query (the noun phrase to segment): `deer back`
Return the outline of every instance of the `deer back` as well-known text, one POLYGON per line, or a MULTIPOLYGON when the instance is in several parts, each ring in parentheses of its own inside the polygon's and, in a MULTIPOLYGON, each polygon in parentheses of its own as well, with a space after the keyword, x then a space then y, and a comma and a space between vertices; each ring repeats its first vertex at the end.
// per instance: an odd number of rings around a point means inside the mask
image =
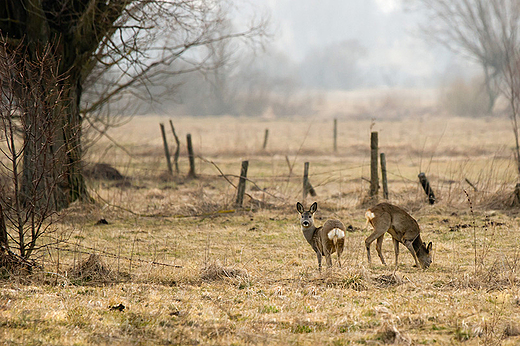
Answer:
POLYGON ((409 215, 406 211, 394 205, 386 203, 381 203, 368 210, 374 214, 373 226, 377 221, 376 219, 384 214, 389 215, 391 222, 388 231, 393 237, 402 243, 406 241, 413 241, 420 235, 420 229, 418 224, 414 218, 409 215))

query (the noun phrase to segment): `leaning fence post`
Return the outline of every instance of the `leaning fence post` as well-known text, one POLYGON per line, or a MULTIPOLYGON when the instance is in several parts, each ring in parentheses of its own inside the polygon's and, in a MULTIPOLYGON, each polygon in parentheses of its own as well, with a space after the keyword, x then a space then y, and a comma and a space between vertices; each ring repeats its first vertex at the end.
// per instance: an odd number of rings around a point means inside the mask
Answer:
POLYGON ((265 150, 267 145, 269 132, 269 129, 265 129, 265 132, 263 146, 263 150, 265 150))
POLYGON ((370 196, 376 196, 378 192, 379 185, 378 176, 378 132, 371 132, 371 173, 370 196))
POLYGON ((195 178, 197 177, 195 171, 195 161, 192 143, 191 136, 191 134, 187 134, 187 146, 189 158, 189 162, 190 168, 188 173, 188 177, 191 178, 195 178))
POLYGON ((243 204, 243 200, 245 192, 246 181, 247 175, 248 165, 248 161, 242 161, 241 171, 238 185, 237 189, 237 193, 235 205, 236 207, 241 208, 243 204))
POLYGON ((180 142, 176 133, 173 125, 172 120, 169 120, 172 132, 177 145, 176 150, 174 156, 174 161, 176 173, 178 174, 179 172, 178 160, 180 151, 180 142))
POLYGON ((170 156, 169 150, 167 142, 165 130, 164 125, 163 123, 160 123, 160 127, 163 141, 164 148, 167 164, 169 174, 172 175, 173 173, 170 156))
POLYGON ((433 205, 435 203, 436 199, 433 191, 425 174, 421 172, 418 176, 419 178, 419 180, 425 192, 428 197, 429 203, 433 205))
POLYGON ((380 154, 381 166, 382 179, 383 191, 383 197, 384 199, 388 199, 388 187, 387 178, 386 161, 385 154, 383 153, 380 154))

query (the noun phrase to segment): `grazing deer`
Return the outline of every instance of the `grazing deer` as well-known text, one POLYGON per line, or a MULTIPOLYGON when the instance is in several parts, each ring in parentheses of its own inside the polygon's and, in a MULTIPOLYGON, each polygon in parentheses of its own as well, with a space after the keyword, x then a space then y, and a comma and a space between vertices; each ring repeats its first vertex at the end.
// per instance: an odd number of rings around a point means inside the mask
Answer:
POLYGON ((369 265, 371 263, 370 244, 377 238, 376 249, 383 265, 387 265, 386 264, 381 251, 384 234, 387 232, 392 236, 393 240, 395 255, 395 269, 398 265, 399 243, 404 244, 411 253, 415 261, 416 266, 426 269, 430 266, 432 260, 430 252, 432 248, 431 241, 427 246, 421 239, 419 226, 415 219, 402 209, 394 205, 387 203, 381 203, 373 207, 368 209, 365 215, 367 220, 367 228, 370 223, 374 231, 365 240, 369 265))
POLYGON ((316 227, 313 220, 313 216, 317 209, 317 202, 313 203, 308 211, 305 211, 303 206, 299 201, 295 207, 301 216, 300 220, 301 228, 305 238, 316 253, 320 272, 322 267, 322 256, 325 256, 328 267, 332 266, 331 254, 336 252, 339 267, 341 267, 341 262, 340 257, 343 251, 344 246, 346 229, 343 223, 336 219, 330 219, 326 221, 324 225, 320 227, 316 227))

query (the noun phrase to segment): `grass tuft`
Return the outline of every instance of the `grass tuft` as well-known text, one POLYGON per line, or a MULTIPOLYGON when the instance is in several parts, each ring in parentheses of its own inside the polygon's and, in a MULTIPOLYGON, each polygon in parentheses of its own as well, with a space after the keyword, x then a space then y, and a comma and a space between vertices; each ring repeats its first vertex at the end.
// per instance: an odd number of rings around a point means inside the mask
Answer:
POLYGON ((233 267, 225 267, 217 263, 213 263, 204 267, 201 271, 200 277, 204 281, 210 282, 213 281, 222 280, 227 278, 234 279, 238 278, 239 279, 246 279, 250 276, 245 270, 233 267))

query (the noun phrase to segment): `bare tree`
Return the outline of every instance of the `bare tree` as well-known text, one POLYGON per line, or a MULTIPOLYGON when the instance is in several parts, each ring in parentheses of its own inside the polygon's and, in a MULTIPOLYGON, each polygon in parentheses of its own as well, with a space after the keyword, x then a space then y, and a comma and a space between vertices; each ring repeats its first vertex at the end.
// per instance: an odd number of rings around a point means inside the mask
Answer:
POLYGON ((429 30, 431 36, 456 51, 461 51, 476 59, 483 67, 486 79, 486 85, 490 98, 489 111, 491 111, 497 96, 502 93, 508 101, 511 124, 515 141, 514 153, 518 172, 520 178, 520 133, 519 124, 520 102, 520 1, 516 0, 416 0, 429 11, 431 18, 424 30, 429 30))
MULTIPOLYGON (((204 0, 200 1, 162 0, 0 0, 0 32, 8 49, 13 51, 20 45, 27 54, 20 57, 34 63, 50 43, 52 57, 57 64, 58 86, 62 93, 55 110, 62 113, 61 122, 53 139, 58 147, 66 146, 66 165, 60 166, 55 174, 65 178, 62 184, 57 185, 53 192, 58 208, 63 208, 76 199, 89 199, 82 171, 82 161, 83 154, 82 137, 85 120, 102 134, 113 123, 106 113, 96 113, 115 98, 130 95, 141 98, 141 94, 132 93, 135 87, 161 81, 166 75, 163 67, 181 60, 186 68, 170 71, 174 74, 213 68, 204 54, 204 47, 214 42, 241 38, 251 41, 263 36, 265 25, 263 21, 253 23, 243 29, 221 35, 217 28, 225 22, 231 6, 227 0, 204 0), (87 102, 82 102, 86 91, 89 96, 87 102)), ((22 177, 30 178, 32 158, 24 159, 23 170, 29 170, 22 177)), ((52 94, 54 87, 42 85, 44 94, 52 94)), ((22 84, 25 74, 16 82, 22 84)))
POLYGON ((520 98, 520 3, 516 2, 515 6, 509 7, 500 7, 502 1, 496 0, 490 0, 494 3, 496 10, 496 14, 502 24, 502 35, 501 39, 498 43, 504 55, 504 64, 502 73, 504 77, 504 82, 501 91, 508 101, 512 129, 514 134, 515 142, 515 147, 514 152, 519 176, 520 178, 520 149, 519 126, 520 98))
POLYGON ((59 108, 63 95, 60 85, 60 78, 57 73, 58 68, 52 53, 52 47, 48 46, 42 50, 41 54, 30 59, 23 57, 28 53, 21 43, 14 51, 5 42, 0 48, 0 128, 2 135, 0 145, 0 214, 2 247, 3 251, 15 250, 20 258, 27 259, 37 250, 46 244, 37 243, 41 236, 49 231, 50 221, 58 202, 54 193, 56 186, 63 183, 63 177, 56 168, 67 164, 67 147, 56 140, 57 130, 61 127, 63 114, 59 108))
POLYGON ((422 30, 425 36, 438 42, 456 53, 461 53, 481 64, 484 74, 486 92, 489 98, 487 111, 491 113, 500 91, 500 84, 503 79, 507 63, 507 59, 502 42, 509 39, 511 23, 518 20, 517 16, 519 4, 518 0, 411 0, 412 3, 419 4, 418 8, 425 11, 428 17, 422 26, 422 30))

